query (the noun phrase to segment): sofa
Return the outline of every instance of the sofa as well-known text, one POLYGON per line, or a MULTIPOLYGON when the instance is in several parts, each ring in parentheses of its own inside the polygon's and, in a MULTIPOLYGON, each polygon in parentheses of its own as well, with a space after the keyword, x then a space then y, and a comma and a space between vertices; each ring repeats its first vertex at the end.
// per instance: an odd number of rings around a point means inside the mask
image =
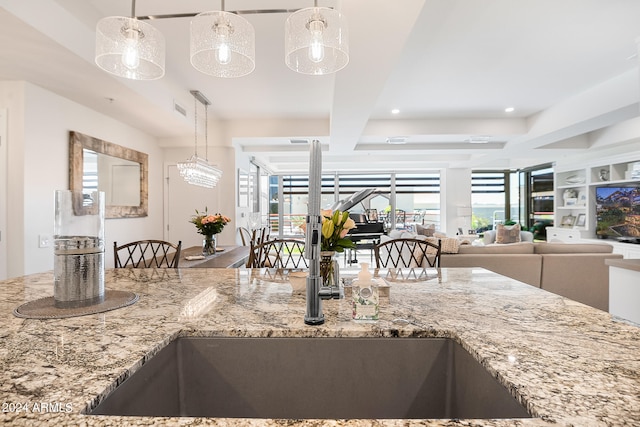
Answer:
POLYGON ((585 304, 605 311, 609 310, 609 272, 604 260, 622 258, 622 255, 612 253, 613 247, 608 244, 591 244, 532 242, 520 242, 505 244, 490 244, 481 246, 469 245, 460 245, 456 253, 442 253, 440 267, 481 267, 585 304))
POLYGON ((427 234, 406 232, 393 230, 381 239, 414 238, 437 239, 441 241, 442 252, 439 266, 448 268, 463 267, 480 267, 608 312, 609 306, 609 269, 604 261, 608 259, 621 259, 622 255, 612 253, 613 246, 606 243, 582 244, 578 243, 534 242, 532 233, 515 229, 520 241, 515 243, 496 243, 496 232, 485 232, 482 242, 462 242, 457 238, 431 231, 427 234))

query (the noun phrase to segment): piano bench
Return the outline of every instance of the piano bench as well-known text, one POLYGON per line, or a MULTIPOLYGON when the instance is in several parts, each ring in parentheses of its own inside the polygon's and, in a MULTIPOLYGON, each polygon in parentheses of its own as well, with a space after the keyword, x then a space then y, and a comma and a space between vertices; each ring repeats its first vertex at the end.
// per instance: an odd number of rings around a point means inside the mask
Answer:
POLYGON ((356 249, 348 249, 348 253, 349 255, 347 259, 347 251, 345 251, 345 255, 346 261, 349 264, 358 263, 357 256, 357 250, 364 250, 368 249, 370 252, 370 263, 374 262, 373 261, 373 249, 376 243, 374 241, 369 243, 356 243, 356 249))

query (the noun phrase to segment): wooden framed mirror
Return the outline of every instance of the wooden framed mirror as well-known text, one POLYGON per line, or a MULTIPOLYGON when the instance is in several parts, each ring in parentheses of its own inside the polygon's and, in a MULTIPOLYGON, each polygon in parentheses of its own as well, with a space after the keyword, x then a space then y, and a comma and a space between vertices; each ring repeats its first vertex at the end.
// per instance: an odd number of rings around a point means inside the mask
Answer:
POLYGON ((141 217, 147 216, 148 206, 148 158, 147 154, 77 132, 71 130, 69 141, 70 190, 81 191, 87 198, 92 191, 105 191, 105 218, 118 218, 141 217))

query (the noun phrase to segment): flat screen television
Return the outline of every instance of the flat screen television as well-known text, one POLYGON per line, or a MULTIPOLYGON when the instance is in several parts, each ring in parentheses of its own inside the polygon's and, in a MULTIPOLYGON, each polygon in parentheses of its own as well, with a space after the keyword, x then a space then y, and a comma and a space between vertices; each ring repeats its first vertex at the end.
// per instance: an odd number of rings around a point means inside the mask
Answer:
POLYGON ((596 234, 602 238, 614 238, 618 240, 634 243, 640 243, 640 185, 633 186, 620 186, 616 187, 602 186, 596 188, 596 211, 597 221, 596 234))

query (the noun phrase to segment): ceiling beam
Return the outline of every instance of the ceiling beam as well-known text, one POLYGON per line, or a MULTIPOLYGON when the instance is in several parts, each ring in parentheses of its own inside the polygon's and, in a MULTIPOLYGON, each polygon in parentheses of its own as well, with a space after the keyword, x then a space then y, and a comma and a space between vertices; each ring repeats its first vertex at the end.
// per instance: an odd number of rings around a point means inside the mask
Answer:
POLYGON ((348 17, 366 17, 366 19, 352 19, 348 21, 350 46, 367 46, 367 49, 350 49, 349 65, 335 75, 333 100, 331 110, 330 136, 331 140, 331 151, 352 151, 365 128, 377 99, 396 64, 424 5, 424 0, 403 0, 401 6, 382 0, 352 0, 343 2, 341 12, 348 17))

